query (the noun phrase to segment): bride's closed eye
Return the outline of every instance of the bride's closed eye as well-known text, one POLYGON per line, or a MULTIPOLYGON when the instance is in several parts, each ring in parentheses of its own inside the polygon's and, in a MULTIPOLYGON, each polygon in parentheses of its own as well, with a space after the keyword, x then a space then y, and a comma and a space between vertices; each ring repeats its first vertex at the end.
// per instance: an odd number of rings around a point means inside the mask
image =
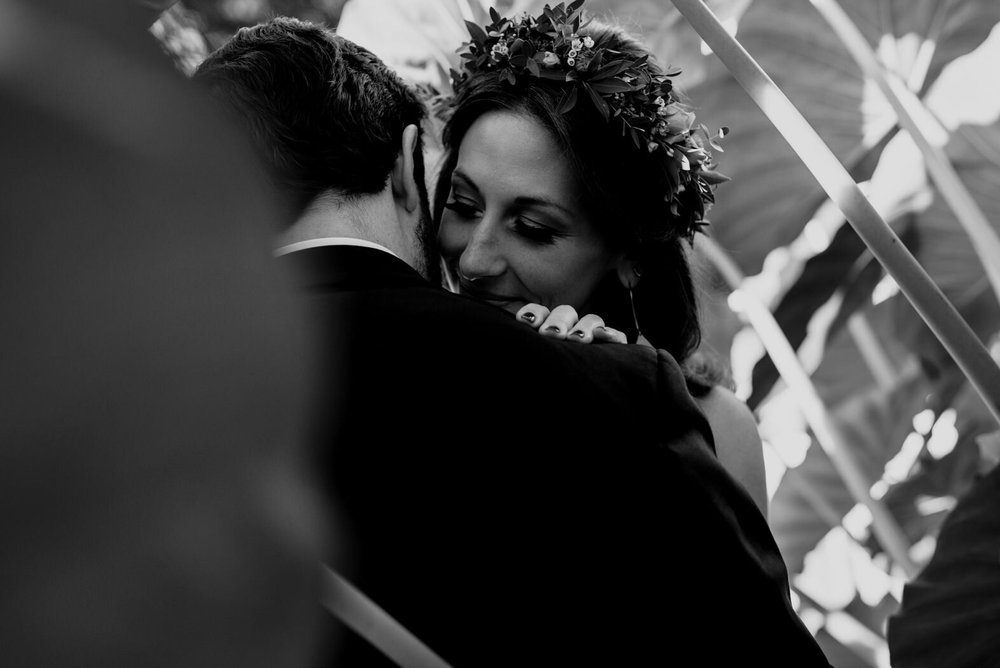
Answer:
POLYGON ((550 227, 522 217, 515 218, 514 227, 515 231, 521 236, 530 241, 540 244, 553 244, 562 234, 550 227))
POLYGON ((453 212, 458 216, 466 219, 475 217, 479 212, 478 208, 470 203, 459 200, 453 200, 445 203, 444 207, 453 212))
MULTIPOLYGON (((513 222, 512 227, 515 233, 529 241, 538 244, 545 245, 554 243, 556 239, 564 235, 553 228, 522 216, 518 216, 513 222)), ((471 220, 479 216, 481 212, 479 206, 460 199, 456 199, 445 202, 444 207, 460 219, 471 220)))

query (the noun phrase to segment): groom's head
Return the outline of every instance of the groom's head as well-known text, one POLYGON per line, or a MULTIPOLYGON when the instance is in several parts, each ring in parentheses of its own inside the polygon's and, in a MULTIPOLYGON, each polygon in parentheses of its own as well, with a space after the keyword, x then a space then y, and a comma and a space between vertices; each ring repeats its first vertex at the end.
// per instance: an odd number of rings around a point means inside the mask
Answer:
POLYGON ((428 111, 417 93, 371 52, 321 26, 290 18, 278 18, 237 32, 231 40, 206 58, 194 75, 231 108, 247 129, 281 191, 288 197, 296 214, 301 214, 318 199, 331 194, 337 198, 354 200, 383 192, 394 176, 402 149, 412 156, 412 176, 419 194, 420 237, 429 252, 433 244, 425 179, 421 127, 428 111), (407 149, 407 127, 417 126, 407 149))

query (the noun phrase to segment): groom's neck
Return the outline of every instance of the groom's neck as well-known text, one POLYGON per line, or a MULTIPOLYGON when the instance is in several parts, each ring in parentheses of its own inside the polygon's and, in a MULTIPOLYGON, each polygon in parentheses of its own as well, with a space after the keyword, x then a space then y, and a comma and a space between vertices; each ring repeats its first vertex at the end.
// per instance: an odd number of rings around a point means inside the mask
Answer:
POLYGON ((384 193, 348 197, 326 192, 315 199, 294 224, 278 238, 277 246, 332 237, 345 237, 364 240, 379 244, 404 257, 397 232, 398 225, 391 197, 384 193))

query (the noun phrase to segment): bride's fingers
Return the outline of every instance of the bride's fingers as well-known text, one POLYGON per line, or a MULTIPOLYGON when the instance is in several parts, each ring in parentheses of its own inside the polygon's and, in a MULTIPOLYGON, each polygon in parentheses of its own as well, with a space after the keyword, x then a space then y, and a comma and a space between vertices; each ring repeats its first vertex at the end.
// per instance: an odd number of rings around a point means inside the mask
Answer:
POLYGON ((544 321, 539 331, 545 336, 561 339, 565 339, 570 330, 575 326, 579 319, 577 312, 572 306, 566 305, 561 305, 555 307, 544 321))
POLYGON ((594 328, 593 333, 593 341, 596 343, 619 343, 623 344, 627 343, 627 337, 623 332, 606 326, 603 326, 594 328))
POLYGON ((596 328, 604 327, 604 321, 600 316, 593 314, 587 314, 581 318, 571 330, 568 335, 568 340, 583 343, 591 343, 594 339, 594 332, 596 328))
POLYGON ((529 303, 517 311, 516 316, 517 320, 532 327, 534 329, 538 330, 549 315, 551 310, 539 304, 529 303))
POLYGON ((529 303, 519 309, 515 315, 518 320, 545 335, 553 338, 570 340, 583 343, 628 343, 625 334, 616 329, 605 326, 603 319, 596 314, 588 314, 581 318, 573 307, 568 305, 560 305, 551 310, 539 304, 529 303))

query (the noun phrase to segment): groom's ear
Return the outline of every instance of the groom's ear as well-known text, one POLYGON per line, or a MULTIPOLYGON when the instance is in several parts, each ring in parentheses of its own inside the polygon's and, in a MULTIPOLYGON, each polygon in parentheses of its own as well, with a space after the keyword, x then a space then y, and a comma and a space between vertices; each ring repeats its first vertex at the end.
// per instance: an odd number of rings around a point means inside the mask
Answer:
POLYGON ((413 154, 416 149, 419 131, 416 125, 412 124, 404 127, 400 151, 395 161, 391 175, 392 192, 395 199, 407 212, 412 213, 418 210, 420 203, 420 194, 414 174, 415 159, 413 154))

